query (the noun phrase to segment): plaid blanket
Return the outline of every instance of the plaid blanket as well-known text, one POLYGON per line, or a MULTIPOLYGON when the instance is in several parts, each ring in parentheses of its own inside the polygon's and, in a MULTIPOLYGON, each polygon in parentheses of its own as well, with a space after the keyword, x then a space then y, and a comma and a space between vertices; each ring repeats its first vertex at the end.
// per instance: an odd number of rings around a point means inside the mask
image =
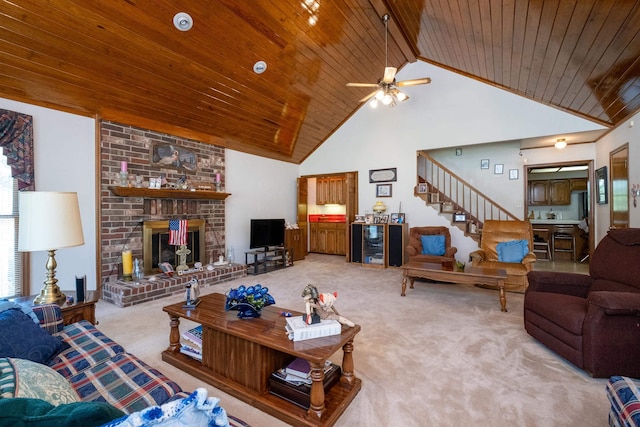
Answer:
POLYGON ((617 376, 612 376, 607 384, 607 395, 611 404, 611 408, 609 416, 609 423, 611 427, 636 427, 640 426, 640 391, 639 393, 640 382, 627 377, 617 376))

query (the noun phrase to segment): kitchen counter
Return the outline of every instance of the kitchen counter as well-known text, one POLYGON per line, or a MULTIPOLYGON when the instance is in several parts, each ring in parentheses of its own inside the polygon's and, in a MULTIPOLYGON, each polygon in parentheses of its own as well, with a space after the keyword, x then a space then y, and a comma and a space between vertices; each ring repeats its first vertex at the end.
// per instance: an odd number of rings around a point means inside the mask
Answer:
POLYGON ((565 224, 576 225, 580 224, 580 220, 555 219, 554 219, 530 219, 531 224, 539 224, 554 225, 565 224))
POLYGON ((322 222, 327 223, 346 223, 346 215, 338 214, 311 214, 307 216, 310 223, 322 222))

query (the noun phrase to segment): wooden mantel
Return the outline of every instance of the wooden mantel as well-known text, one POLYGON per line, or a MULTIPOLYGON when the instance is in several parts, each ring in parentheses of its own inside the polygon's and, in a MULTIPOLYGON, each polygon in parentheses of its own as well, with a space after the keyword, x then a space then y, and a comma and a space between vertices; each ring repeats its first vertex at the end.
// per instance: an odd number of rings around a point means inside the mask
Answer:
POLYGON ((109 189, 114 195, 122 197, 137 197, 159 199, 189 199, 212 200, 223 200, 232 194, 228 193, 206 190, 196 190, 158 189, 128 187, 110 186, 109 189))

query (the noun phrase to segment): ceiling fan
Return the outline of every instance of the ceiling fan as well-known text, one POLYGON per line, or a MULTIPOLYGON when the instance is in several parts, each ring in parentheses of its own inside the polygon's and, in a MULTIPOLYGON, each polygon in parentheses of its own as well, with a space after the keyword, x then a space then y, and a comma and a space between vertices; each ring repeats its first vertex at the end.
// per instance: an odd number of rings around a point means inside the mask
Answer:
POLYGON ((390 16, 386 13, 382 18, 385 25, 385 69, 383 77, 378 83, 346 83, 350 87, 373 87, 377 89, 363 98, 358 102, 365 102, 372 98, 371 106, 375 108, 380 101, 385 106, 393 107, 399 103, 405 101, 410 97, 399 89, 399 87, 426 84, 432 82, 429 77, 396 82, 395 77, 397 70, 396 68, 387 66, 388 48, 388 23, 390 16))

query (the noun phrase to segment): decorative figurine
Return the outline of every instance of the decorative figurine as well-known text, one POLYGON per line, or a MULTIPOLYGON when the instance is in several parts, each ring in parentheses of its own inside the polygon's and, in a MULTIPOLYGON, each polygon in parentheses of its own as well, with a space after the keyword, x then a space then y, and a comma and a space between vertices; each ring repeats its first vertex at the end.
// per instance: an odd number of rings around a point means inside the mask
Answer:
POLYGON ((306 311, 305 322, 309 325, 320 322, 320 320, 336 320, 340 323, 353 328, 354 323, 339 314, 334 305, 338 295, 337 292, 331 293, 319 293, 317 289, 314 285, 308 284, 304 289, 302 295, 305 300, 306 311))
POLYGON ((199 296, 200 293, 199 288, 199 284, 198 280, 194 278, 189 281, 186 285, 185 298, 185 303, 182 308, 194 308, 200 303, 199 296))

